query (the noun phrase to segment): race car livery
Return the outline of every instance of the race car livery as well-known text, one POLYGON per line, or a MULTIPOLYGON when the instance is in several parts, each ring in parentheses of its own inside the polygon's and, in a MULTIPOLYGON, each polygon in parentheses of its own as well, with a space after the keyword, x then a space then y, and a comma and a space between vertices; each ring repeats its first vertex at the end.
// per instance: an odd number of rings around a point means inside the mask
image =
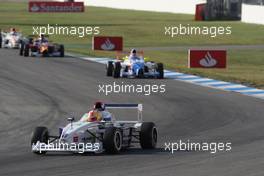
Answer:
POLYGON ((157 130, 155 124, 152 122, 143 122, 142 115, 143 108, 142 104, 105 104, 105 109, 103 113, 107 113, 100 118, 94 116, 98 116, 98 113, 85 113, 83 117, 78 121, 75 122, 73 116, 67 119, 71 122, 63 128, 60 129, 59 135, 55 136, 50 135, 46 127, 36 127, 32 135, 31 143, 33 152, 37 154, 44 154, 47 152, 80 152, 78 153, 87 152, 100 153, 105 152, 114 154, 119 153, 122 149, 131 147, 135 143, 140 143, 142 149, 155 149, 157 142, 157 130), (136 121, 119 121, 115 119, 113 113, 108 112, 109 109, 115 109, 117 108, 125 109, 127 108, 137 109, 138 113, 136 121), (79 147, 66 148, 72 144, 75 144, 79 147))
POLYGON ((43 39, 45 40, 38 38, 30 37, 23 40, 21 45, 20 54, 22 56, 28 57, 29 56, 33 56, 54 57, 64 57, 64 45, 50 42, 46 39, 43 39))
POLYGON ((11 32, 1 32, 0 37, 0 48, 11 48, 16 49, 20 48, 21 44, 21 41, 23 37, 22 38, 22 33, 14 31, 9 31, 11 32))
POLYGON ((143 57, 143 52, 140 52, 140 55, 133 60, 133 62, 131 62, 128 55, 124 56, 125 57, 120 57, 120 54, 129 54, 126 52, 118 52, 118 56, 117 56, 116 60, 110 61, 109 60, 106 66, 106 75, 108 76, 112 76, 115 78, 123 77, 134 78, 144 78, 148 77, 157 78, 161 79, 164 78, 164 71, 163 64, 161 63, 156 63, 152 61, 148 61, 148 59, 143 57))

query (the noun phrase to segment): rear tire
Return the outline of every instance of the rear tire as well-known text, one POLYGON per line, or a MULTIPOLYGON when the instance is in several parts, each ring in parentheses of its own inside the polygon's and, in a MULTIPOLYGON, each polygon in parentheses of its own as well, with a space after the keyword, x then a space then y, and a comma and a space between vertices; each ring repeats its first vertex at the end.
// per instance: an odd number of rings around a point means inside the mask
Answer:
POLYGON ((108 61, 107 68, 107 76, 113 76, 113 69, 114 71, 113 61, 108 61))
POLYGON ((164 77, 164 67, 162 63, 157 63, 157 72, 159 73, 158 77, 159 79, 163 79, 164 77))
POLYGON ((110 128, 106 128, 103 139, 103 148, 105 149, 106 153, 112 154, 116 154, 119 153, 122 148, 122 134, 120 130, 118 128, 114 127, 108 127, 110 128))
POLYGON ((26 44, 25 47, 24 52, 24 56, 27 57, 29 56, 29 52, 30 48, 29 49, 29 44, 26 44))
MULTIPOLYGON (((32 134, 31 141, 31 147, 34 143, 35 145, 39 140, 39 142, 47 144, 49 139, 49 133, 47 128, 45 127, 39 126, 41 127, 36 127, 32 134)), ((45 154, 46 152, 47 151, 42 151, 41 153, 37 151, 34 151, 35 154, 45 154)))
POLYGON ((64 55, 65 52, 64 51, 64 45, 60 45, 60 57, 64 57, 65 53, 64 55))
POLYGON ((113 74, 114 78, 119 78, 120 77, 121 67, 121 63, 119 62, 115 62, 114 71, 114 76, 113 74))
POLYGON ((143 122, 141 126, 140 137, 140 144, 142 149, 152 149, 156 148, 157 140, 157 130, 154 123, 152 122, 143 122))

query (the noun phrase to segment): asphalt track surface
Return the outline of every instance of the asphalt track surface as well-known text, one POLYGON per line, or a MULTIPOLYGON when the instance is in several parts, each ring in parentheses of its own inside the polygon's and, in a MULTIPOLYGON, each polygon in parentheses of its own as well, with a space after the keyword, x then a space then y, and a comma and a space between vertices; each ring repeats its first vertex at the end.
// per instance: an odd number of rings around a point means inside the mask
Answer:
MULTIPOLYGON (((141 80, 131 79, 118 79, 119 83, 124 82, 130 84, 166 84, 166 93, 147 96, 135 94, 113 94, 106 96, 98 92, 98 84, 112 83, 114 79, 105 77, 105 70, 103 65, 70 57, 60 58, 26 58, 18 56, 18 51, 14 50, 0 49, 0 56, 0 158, 0 176, 6 176, 10 175, 15 176, 72 175, 76 176, 83 175, 106 175, 110 176, 123 175, 139 175, 206 176, 264 176, 264 153, 263 149, 264 143, 264 101, 230 92, 221 91, 172 80, 163 80, 145 79, 141 80), (58 127, 66 124, 66 117, 72 112, 76 112, 76 117, 88 111, 88 107, 96 100, 102 100, 119 103, 127 102, 134 103, 140 102, 144 104, 144 121, 152 121, 156 123, 159 133, 159 141, 157 150, 140 150, 137 146, 118 155, 110 155, 102 154, 98 155, 88 154, 83 155, 75 154, 48 154, 44 156, 39 156, 31 153, 30 142, 30 135, 35 126, 44 125, 51 129, 51 133, 57 133, 58 127), (179 151, 172 154, 164 150, 164 142, 176 142, 180 140, 186 140, 208 142, 232 142, 232 150, 228 152, 219 152, 211 155, 209 152, 179 151)), ((121 112, 122 118, 127 116, 121 112)))

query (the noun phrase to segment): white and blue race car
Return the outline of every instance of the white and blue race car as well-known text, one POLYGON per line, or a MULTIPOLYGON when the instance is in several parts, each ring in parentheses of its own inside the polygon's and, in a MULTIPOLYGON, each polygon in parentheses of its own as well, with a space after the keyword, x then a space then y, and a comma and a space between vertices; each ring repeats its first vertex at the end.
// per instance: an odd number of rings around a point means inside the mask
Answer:
POLYGON ((100 153, 104 152, 109 153, 119 153, 122 149, 131 147, 135 143, 140 143, 142 149, 155 149, 157 142, 157 128, 153 122, 143 122, 142 118, 142 114, 143 108, 142 104, 105 104, 106 119, 102 118, 100 121, 96 121, 92 120, 86 121, 87 114, 84 115, 80 120, 75 122, 73 117, 67 119, 71 122, 63 128, 60 129, 60 133, 56 136, 50 135, 48 129, 45 127, 36 127, 32 135, 31 141, 32 151, 37 154, 44 154, 47 152, 65 152, 82 153, 87 152, 100 153), (119 121, 115 119, 113 114, 106 110, 110 109, 114 109, 116 108, 120 108, 124 109, 128 108, 137 109, 138 113, 137 120, 133 121, 119 121))
MULTIPOLYGON (((107 65, 106 66, 106 72, 107 76, 112 76, 115 78, 125 77, 130 78, 156 78, 163 79, 164 77, 164 68, 162 63, 156 63, 152 61, 147 61, 147 59, 143 56, 142 52, 139 53, 141 54, 131 61, 131 59, 127 55, 124 57, 120 57, 118 56, 116 60, 108 61, 107 65)), ((122 52, 122 54, 127 54, 127 52, 122 52)))

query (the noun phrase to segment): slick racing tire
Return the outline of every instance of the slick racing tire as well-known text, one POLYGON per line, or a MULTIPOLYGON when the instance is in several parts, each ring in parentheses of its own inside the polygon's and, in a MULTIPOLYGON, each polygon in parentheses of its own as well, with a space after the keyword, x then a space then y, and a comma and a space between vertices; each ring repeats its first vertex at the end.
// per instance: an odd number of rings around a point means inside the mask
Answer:
POLYGON ((113 72, 114 68, 113 61, 108 61, 108 63, 106 67, 107 71, 107 76, 113 76, 113 72))
POLYGON ((29 55, 30 48, 28 44, 26 44, 24 50, 24 56, 26 57, 30 56, 29 55))
POLYGON ((122 134, 120 130, 118 128, 114 127, 108 127, 110 128, 106 128, 103 139, 103 148, 105 149, 106 153, 112 154, 116 154, 119 153, 122 148, 122 134))
POLYGON ((64 52, 65 54, 64 49, 64 45, 60 45, 60 50, 59 48, 60 53, 60 57, 64 57, 64 52))
MULTIPOLYGON (((39 142, 47 144, 49 139, 49 133, 47 128, 45 127, 39 126, 41 127, 36 127, 32 134, 31 141, 31 147, 34 143, 35 145, 39 140, 39 142)), ((42 151, 41 153, 36 151, 33 153, 38 154, 45 154, 46 152, 47 151, 42 151)))
POLYGON ((138 72, 138 78, 144 78, 144 73, 143 69, 139 69, 138 72))
POLYGON ((143 122, 141 126, 141 130, 139 136, 140 134, 140 144, 142 149, 152 149, 156 148, 157 140, 157 130, 154 123, 152 122, 143 122))
POLYGON ((164 77, 164 67, 162 63, 157 63, 157 72, 159 73, 158 77, 159 79, 163 79, 164 77))
POLYGON ((120 77, 121 67, 121 63, 119 62, 115 62, 114 71, 114 76, 113 74, 114 78, 119 78, 120 77))

